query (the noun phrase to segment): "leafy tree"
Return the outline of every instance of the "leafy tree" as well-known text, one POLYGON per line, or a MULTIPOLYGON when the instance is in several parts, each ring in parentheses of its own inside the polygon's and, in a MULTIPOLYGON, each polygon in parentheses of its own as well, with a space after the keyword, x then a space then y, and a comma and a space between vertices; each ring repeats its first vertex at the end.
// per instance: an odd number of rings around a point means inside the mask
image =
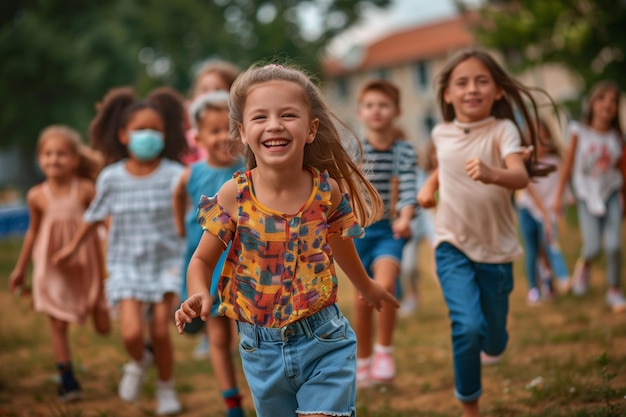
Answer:
POLYGON ((482 45, 502 51, 508 59, 509 67, 520 70, 542 63, 548 62, 561 64, 579 76, 586 90, 599 79, 610 79, 618 83, 622 89, 626 91, 626 65, 625 61, 626 45, 626 0, 620 0, 492 0, 486 2, 480 11, 481 17, 476 28, 478 38, 482 45))
POLYGON ((17 146, 32 151, 38 133, 43 127, 52 123, 66 123, 85 133, 88 124, 94 113, 94 105, 110 87, 133 84, 142 94, 159 85, 169 85, 185 93, 189 86, 194 66, 211 57, 226 59, 244 67, 258 60, 275 56, 291 60, 313 72, 317 72, 319 52, 334 35, 360 18, 365 2, 382 8, 388 6, 391 0, 158 0, 1 0, 0 5, 0 56, 4 57, 0 70, 0 99, 3 104, 0 114, 0 147, 17 146), (322 27, 318 36, 310 37, 301 30, 306 9, 315 10, 322 27))

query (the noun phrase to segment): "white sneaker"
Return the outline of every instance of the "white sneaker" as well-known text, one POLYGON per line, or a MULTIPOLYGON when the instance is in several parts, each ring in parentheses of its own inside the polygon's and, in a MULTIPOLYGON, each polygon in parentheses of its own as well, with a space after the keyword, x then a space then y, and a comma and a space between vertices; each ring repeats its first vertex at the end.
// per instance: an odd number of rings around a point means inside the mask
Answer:
POLYGON ((626 300, 619 289, 609 289, 606 294, 605 299, 606 302, 609 307, 614 313, 618 313, 626 311, 626 300))
POLYGON ((182 411, 182 407, 178 401, 176 392, 173 386, 173 381, 164 382, 160 381, 157 383, 156 396, 157 402, 156 415, 168 415, 180 413, 182 411))
POLYGON ((537 306, 541 304, 541 296, 538 288, 534 287, 528 291, 527 300, 527 305, 532 306, 537 306))
POLYGON ((139 396, 145 372, 151 365, 153 361, 153 354, 145 349, 144 356, 141 362, 139 362, 132 360, 123 366, 124 372, 118 388, 118 394, 121 399, 128 402, 136 401, 139 396))
POLYGON ((496 356, 486 354, 486 353, 481 351, 480 356, 481 364, 486 365, 492 365, 496 364, 500 362, 502 358, 502 354, 500 355, 494 355, 496 356))

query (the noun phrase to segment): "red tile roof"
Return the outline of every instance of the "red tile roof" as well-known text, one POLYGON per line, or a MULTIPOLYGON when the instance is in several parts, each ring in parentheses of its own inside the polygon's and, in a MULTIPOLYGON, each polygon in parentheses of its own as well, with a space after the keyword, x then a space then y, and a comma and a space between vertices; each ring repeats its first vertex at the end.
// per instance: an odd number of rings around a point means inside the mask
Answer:
POLYGON ((444 55, 449 52, 473 45, 476 41, 468 28, 472 15, 464 17, 459 17, 394 33, 383 38, 369 45, 365 45, 361 53, 361 61, 353 66, 342 64, 342 60, 338 58, 330 58, 324 61, 323 65, 324 71, 330 77, 343 75, 359 71, 388 67, 409 62, 424 60, 436 56, 444 55))

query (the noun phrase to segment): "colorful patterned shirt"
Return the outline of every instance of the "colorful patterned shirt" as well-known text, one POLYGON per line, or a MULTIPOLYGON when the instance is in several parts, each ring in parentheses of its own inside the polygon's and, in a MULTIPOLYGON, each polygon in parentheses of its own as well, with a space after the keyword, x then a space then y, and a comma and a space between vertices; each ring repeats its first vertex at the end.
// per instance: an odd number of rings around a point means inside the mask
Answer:
POLYGON ((335 270, 328 236, 337 232, 344 239, 362 236, 363 231, 352 211, 348 196, 344 195, 339 205, 328 217, 331 206, 331 186, 326 172, 322 173, 315 169, 310 169, 313 175, 313 186, 309 199, 295 215, 287 215, 265 207, 255 197, 250 171, 235 174, 238 190, 238 218, 232 218, 217 201, 217 196, 210 198, 203 196, 199 203, 198 222, 203 229, 216 236, 226 245, 232 241, 232 245, 222 272, 218 289, 221 299, 220 314, 241 321, 265 327, 277 328, 307 317, 336 302, 338 281, 335 270))

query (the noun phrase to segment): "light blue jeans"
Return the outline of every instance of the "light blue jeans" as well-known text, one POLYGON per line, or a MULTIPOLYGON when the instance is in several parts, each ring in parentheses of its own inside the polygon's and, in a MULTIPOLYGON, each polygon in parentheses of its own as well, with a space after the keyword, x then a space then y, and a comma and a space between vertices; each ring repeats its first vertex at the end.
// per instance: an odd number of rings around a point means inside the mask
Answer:
POLYGON ((546 253, 551 270, 558 279, 563 281, 568 279, 569 275, 567 267, 558 243, 558 238, 557 233, 558 229, 556 224, 552 223, 552 243, 549 243, 546 239, 543 222, 534 218, 529 210, 525 208, 519 208, 519 223, 521 233, 525 247, 525 269, 528 282, 529 288, 538 288, 538 270, 537 263, 540 247, 543 247, 546 253))
POLYGON ((603 237, 606 262, 606 272, 607 282, 609 286, 620 287, 621 259, 621 233, 622 209, 620 206, 619 193, 615 192, 610 196, 606 202, 606 213, 602 216, 597 216, 590 213, 584 201, 578 201, 578 215, 580 228, 583 240, 583 245, 581 257, 585 262, 589 262, 599 255, 601 248, 601 240, 603 237))
POLYGON ((254 401, 257 417, 294 416, 298 414, 324 414, 332 416, 355 416, 356 376, 356 336, 349 323, 339 310, 338 305, 334 304, 321 310, 313 315, 281 328, 268 328, 242 322, 236 322, 240 337, 239 350, 241 355, 243 368, 254 401))
POLYGON ((471 260, 462 252, 451 244, 445 242, 438 245, 435 251, 437 272, 452 323, 452 344, 456 391, 455 395, 462 402, 476 401, 482 393, 480 352, 495 356, 500 354, 505 350, 508 340, 506 325, 509 303, 509 295, 513 288, 513 280, 512 263, 496 264, 477 263, 471 260))

